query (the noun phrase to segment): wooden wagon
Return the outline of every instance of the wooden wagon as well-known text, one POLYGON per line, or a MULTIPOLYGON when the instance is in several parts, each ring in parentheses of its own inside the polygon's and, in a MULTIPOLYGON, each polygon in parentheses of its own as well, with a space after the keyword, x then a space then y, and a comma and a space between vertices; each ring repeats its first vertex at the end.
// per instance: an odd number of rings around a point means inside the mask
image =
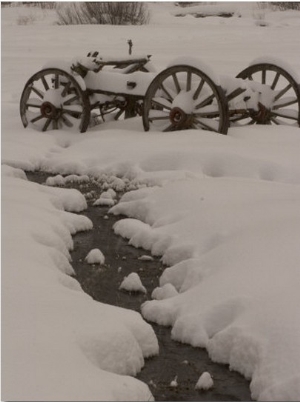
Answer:
POLYGON ((169 64, 166 69, 158 73, 154 70, 149 56, 117 58, 102 57, 98 52, 90 52, 87 56, 69 63, 51 62, 27 81, 20 100, 20 113, 24 127, 29 126, 41 131, 56 129, 78 130, 83 133, 90 127, 102 121, 122 119, 142 115, 144 130, 167 131, 194 129, 202 129, 226 134, 230 126, 257 124, 300 126, 300 88, 298 76, 292 68, 282 61, 269 58, 257 59, 235 77, 219 76, 213 73, 211 68, 198 59, 181 57, 169 64))

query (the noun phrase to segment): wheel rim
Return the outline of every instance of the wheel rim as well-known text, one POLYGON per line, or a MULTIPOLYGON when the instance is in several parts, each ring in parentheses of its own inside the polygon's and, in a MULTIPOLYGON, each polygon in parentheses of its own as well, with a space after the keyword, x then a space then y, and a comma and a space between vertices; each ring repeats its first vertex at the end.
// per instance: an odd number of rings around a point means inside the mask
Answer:
POLYGON ((86 131, 89 123, 90 113, 89 101, 87 96, 73 77, 65 71, 57 69, 46 69, 37 73, 30 78, 26 84, 21 97, 20 106, 20 111, 21 117, 24 127, 30 126, 39 131, 45 131, 55 129, 74 130, 82 132, 86 131))
POLYGON ((215 85, 211 79, 201 71, 196 68, 189 66, 182 65, 168 68, 159 74, 151 83, 145 95, 143 117, 144 129, 154 131, 173 131, 191 129, 202 129, 224 134, 227 134, 228 124, 227 101, 221 88, 215 85))
POLYGON ((299 86, 291 75, 282 68, 272 64, 260 63, 247 68, 237 75, 237 78, 241 78, 249 81, 250 88, 253 85, 253 91, 259 91, 259 99, 262 99, 258 104, 255 110, 251 109, 240 115, 234 116, 230 119, 232 125, 266 124, 273 125, 286 125, 300 127, 300 91, 299 86), (255 87, 257 83, 262 84, 256 89, 255 87))

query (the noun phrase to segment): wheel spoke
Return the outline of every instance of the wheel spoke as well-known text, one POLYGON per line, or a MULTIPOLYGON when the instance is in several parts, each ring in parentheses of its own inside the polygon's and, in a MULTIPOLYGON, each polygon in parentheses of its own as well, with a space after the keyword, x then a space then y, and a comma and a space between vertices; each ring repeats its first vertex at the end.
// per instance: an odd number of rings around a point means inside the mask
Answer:
POLYGON ((115 117, 114 116, 114 120, 118 120, 121 115, 125 112, 124 109, 120 109, 117 113, 115 117))
POLYGON ((45 123, 42 129, 43 132, 47 130, 52 120, 51 118, 48 118, 45 123))
MULTIPOLYGON (((194 118, 194 122, 202 127, 207 130, 215 132, 219 132, 218 131, 215 127, 210 126, 207 122, 202 121, 196 118, 195 120, 194 118)), ((213 123, 213 121, 209 122, 212 123, 213 123)), ((214 122, 217 123, 218 125, 218 122, 214 122)))
POLYGON ((216 118, 220 116, 220 112, 218 111, 210 111, 212 112, 209 112, 197 113, 193 115, 201 118, 216 118))
POLYGON ((270 120, 276 125, 280 125, 280 122, 277 120, 275 119, 277 118, 271 117, 270 120))
POLYGON ((26 108, 32 107, 33 108, 40 108, 41 106, 41 104, 37 105, 39 104, 31 103, 26 103, 26 108))
POLYGON ((159 97, 157 97, 152 99, 152 103, 158 106, 162 107, 166 109, 171 110, 172 108, 171 104, 167 99, 159 97))
POLYGON ((245 89, 240 88, 236 88, 235 90, 230 93, 227 97, 228 102, 235 98, 236 97, 240 95, 244 92, 246 91, 246 87, 245 89))
POLYGON ((43 118, 45 117, 41 115, 38 115, 38 116, 34 118, 31 120, 29 121, 32 123, 34 123, 42 119, 43 118))
POLYGON ((210 104, 215 97, 215 94, 212 94, 206 98, 199 104, 195 106, 195 109, 199 109, 210 104))
POLYGON ((76 100, 80 100, 79 96, 77 94, 71 98, 68 99, 64 102, 63 103, 64 107, 66 105, 69 105, 76 100))
POLYGON ((36 93, 42 100, 44 97, 44 93, 38 89, 32 84, 31 89, 34 93, 36 93))
POLYGON ((54 119, 53 120, 53 129, 56 130, 58 129, 58 120, 54 119))
POLYGON ((73 125, 73 123, 64 115, 62 115, 61 118, 64 124, 68 127, 72 127, 73 125))
POLYGON ((266 83, 266 69, 264 69, 266 68, 262 69, 262 81, 261 81, 264 86, 266 83))
POLYGON ((46 80, 44 76, 43 77, 42 75, 41 80, 46 91, 49 90, 49 86, 47 81, 46 80))
POLYGON ((188 93, 191 89, 192 77, 192 75, 191 71, 188 71, 187 73, 187 77, 186 90, 188 93))
POLYGON ((170 124, 168 127, 163 130, 163 132, 175 131, 175 128, 173 124, 170 124))
POLYGON ((289 97, 285 99, 281 99, 281 102, 283 103, 275 104, 273 105, 272 109, 275 110, 288 106, 298 103, 298 99, 293 97, 289 97))
POLYGON ((65 86, 61 94, 62 98, 63 96, 64 98, 69 91, 72 84, 71 81, 68 81, 68 82, 65 86))
POLYGON ((281 112, 279 110, 278 112, 272 111, 272 116, 276 116, 292 120, 298 121, 299 117, 299 113, 295 110, 292 110, 288 109, 290 110, 285 110, 281 112))
POLYGON ((167 116, 157 116, 149 117, 149 120, 152 121, 165 120, 169 120, 169 115, 165 115, 167 116))
POLYGON ((59 88, 59 77, 58 73, 55 74, 54 83, 54 88, 57 89, 59 88))
POLYGON ((275 101, 282 97, 288 90, 292 88, 292 84, 290 83, 284 88, 276 95, 274 99, 275 101))
POLYGON ((79 111, 64 109, 62 109, 62 112, 65 114, 67 114, 73 117, 78 119, 79 118, 81 117, 81 112, 79 111))
POLYGON ((246 111, 246 112, 241 115, 241 116, 233 118, 230 119, 231 122, 235 122, 243 120, 249 118, 251 118, 248 111, 246 111))
POLYGON ((277 84, 280 77, 280 73, 278 72, 277 72, 273 81, 272 86, 271 84, 271 89, 274 90, 277 84))
POLYGON ((179 94, 181 90, 181 89, 178 79, 176 75, 176 73, 175 73, 171 75, 173 76, 172 77, 176 88, 177 94, 179 94))
POLYGON ((200 82, 194 94, 193 99, 194 100, 198 99, 200 92, 201 92, 205 82, 202 77, 200 81, 200 82))
POLYGON ((160 87, 165 93, 172 102, 174 99, 166 89, 163 84, 162 82, 160 86, 160 87))

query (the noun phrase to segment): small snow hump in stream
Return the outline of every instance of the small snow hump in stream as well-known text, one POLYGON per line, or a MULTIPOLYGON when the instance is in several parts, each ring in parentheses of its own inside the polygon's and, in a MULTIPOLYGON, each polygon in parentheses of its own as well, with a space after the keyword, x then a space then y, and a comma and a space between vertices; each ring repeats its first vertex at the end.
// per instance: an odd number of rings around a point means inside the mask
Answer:
POLYGON ((143 285, 139 276, 136 272, 133 272, 126 277, 125 277, 120 286, 119 289, 122 289, 131 292, 138 292, 147 293, 147 291, 145 287, 143 285))

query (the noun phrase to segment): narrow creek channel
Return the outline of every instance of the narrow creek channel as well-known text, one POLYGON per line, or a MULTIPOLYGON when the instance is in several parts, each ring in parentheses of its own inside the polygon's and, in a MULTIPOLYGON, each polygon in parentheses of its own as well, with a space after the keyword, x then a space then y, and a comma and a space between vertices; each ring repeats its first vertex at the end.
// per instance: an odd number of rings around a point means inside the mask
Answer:
MULTIPOLYGON (((97 301, 134 310, 140 312, 140 307, 143 302, 151 298, 151 294, 154 288, 158 286, 159 278, 165 268, 157 257, 150 261, 143 261, 138 258, 149 253, 147 251, 130 246, 126 240, 115 234, 112 228, 115 222, 122 218, 108 214, 108 207, 93 207, 90 199, 87 210, 81 213, 93 221, 94 228, 90 231, 77 233, 73 238, 74 248, 71 254, 75 276, 84 291, 97 301), (147 294, 131 293, 118 290, 123 278, 132 272, 137 272, 147 290, 147 294), (85 262, 86 255, 92 248, 100 248, 105 256, 105 265, 90 265, 85 262)), ((211 361, 205 349, 197 348, 171 340, 171 328, 150 323, 157 335, 160 351, 159 355, 145 360, 145 367, 136 377, 148 385, 155 399, 161 401, 251 401, 251 395, 248 381, 238 373, 229 370, 228 366, 215 363, 211 361), (195 390, 195 385, 199 377, 206 370, 212 375, 214 382, 213 388, 207 391, 201 391, 195 390), (170 383, 177 376, 178 387, 171 387, 170 383)), ((28 180, 43 184, 49 175, 39 172, 27 172, 28 180)), ((84 190, 75 185, 69 187, 80 189, 85 194, 93 192, 94 199, 100 195, 102 189, 89 186, 85 186, 84 190)))

